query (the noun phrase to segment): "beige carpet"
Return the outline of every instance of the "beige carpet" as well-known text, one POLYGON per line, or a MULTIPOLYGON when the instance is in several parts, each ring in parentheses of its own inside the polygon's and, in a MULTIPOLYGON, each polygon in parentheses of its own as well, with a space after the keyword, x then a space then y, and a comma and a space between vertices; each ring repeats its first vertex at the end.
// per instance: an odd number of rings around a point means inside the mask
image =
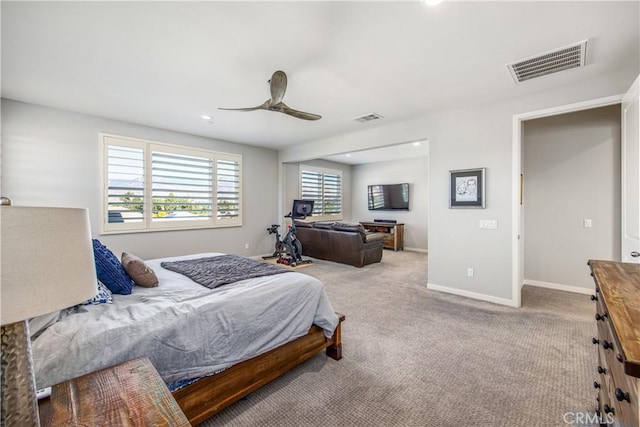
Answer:
POLYGON ((360 269, 318 260, 303 273, 320 278, 324 283, 335 310, 345 314, 347 319, 343 326, 343 360, 335 361, 320 354, 206 421, 202 426, 320 426, 565 426, 564 413, 594 411, 596 394, 592 385, 596 377, 596 350, 590 341, 595 334, 594 308, 588 296, 536 288, 524 287, 522 309, 510 308, 427 290, 427 256, 423 253, 384 251, 383 262, 360 269))

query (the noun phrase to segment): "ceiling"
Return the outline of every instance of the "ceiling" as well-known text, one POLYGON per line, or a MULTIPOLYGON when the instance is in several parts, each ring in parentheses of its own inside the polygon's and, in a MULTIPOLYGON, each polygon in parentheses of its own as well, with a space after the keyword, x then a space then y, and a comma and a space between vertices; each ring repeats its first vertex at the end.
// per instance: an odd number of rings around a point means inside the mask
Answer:
POLYGON ((462 105, 480 105, 596 78, 639 62, 639 3, 606 1, 484 2, 447 1, 436 7, 427 7, 416 1, 312 1, 106 2, 2 2, 2 97, 228 141, 277 149, 386 125, 462 105), (515 84, 505 64, 588 38, 587 66, 515 84), (292 108, 322 115, 323 119, 309 122, 271 111, 219 111, 218 107, 254 107, 269 99, 268 80, 276 69, 288 74, 288 86, 284 101, 292 108), (352 119, 375 112, 384 118, 360 124, 352 119), (210 115, 212 120, 202 120, 201 115, 210 115))
POLYGON ((323 157, 323 159, 339 163, 355 165, 410 158, 423 156, 427 156, 429 152, 429 145, 428 140, 422 140, 390 145, 379 148, 338 154, 330 156, 323 157))

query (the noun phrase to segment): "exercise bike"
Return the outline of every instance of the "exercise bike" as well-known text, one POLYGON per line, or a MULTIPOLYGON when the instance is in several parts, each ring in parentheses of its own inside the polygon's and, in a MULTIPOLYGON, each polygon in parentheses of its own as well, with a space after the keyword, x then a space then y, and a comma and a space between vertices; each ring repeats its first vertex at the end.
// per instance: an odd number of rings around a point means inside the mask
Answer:
POLYGON ((282 237, 279 231, 280 224, 272 224, 267 230, 269 234, 275 234, 276 241, 273 256, 263 258, 277 258, 276 262, 281 264, 288 265, 293 267, 299 264, 313 262, 310 260, 303 260, 302 255, 302 245, 296 236, 296 230, 295 219, 304 219, 312 214, 314 201, 302 200, 294 200, 291 212, 284 216, 286 218, 291 218, 291 225, 289 225, 287 233, 282 237))

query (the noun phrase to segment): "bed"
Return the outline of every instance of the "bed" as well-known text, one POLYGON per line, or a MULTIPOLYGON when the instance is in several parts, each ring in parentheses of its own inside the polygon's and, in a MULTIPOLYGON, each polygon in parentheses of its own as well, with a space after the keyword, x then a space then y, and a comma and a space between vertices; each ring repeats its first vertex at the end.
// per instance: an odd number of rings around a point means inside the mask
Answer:
POLYGON ((341 359, 341 335, 340 324, 344 317, 335 313, 325 293, 322 283, 314 278, 294 271, 246 279, 211 289, 207 288, 176 272, 163 268, 162 263, 174 263, 192 259, 223 257, 218 252, 145 261, 158 275, 159 286, 151 288, 134 286, 131 295, 113 295, 113 304, 84 305, 65 310, 57 321, 45 329, 31 342, 37 387, 42 388, 141 356, 149 357, 192 424, 196 424, 326 348, 327 356, 337 360, 341 359))

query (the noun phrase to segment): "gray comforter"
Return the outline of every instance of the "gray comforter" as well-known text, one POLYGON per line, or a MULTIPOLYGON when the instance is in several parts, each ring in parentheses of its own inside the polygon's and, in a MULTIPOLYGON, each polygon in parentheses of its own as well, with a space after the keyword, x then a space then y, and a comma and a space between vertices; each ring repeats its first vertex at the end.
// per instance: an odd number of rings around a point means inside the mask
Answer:
POLYGON ((140 356, 148 356, 166 382, 209 375, 304 335, 314 323, 324 329, 327 338, 332 335, 338 321, 321 282, 307 275, 293 272, 244 280, 211 290, 204 287, 179 274, 162 268, 159 263, 221 254, 201 254, 189 257, 177 257, 147 261, 148 265, 155 270, 160 280, 158 288, 144 288, 135 286, 131 295, 114 295, 114 303, 86 306, 66 312, 62 318, 47 329, 32 342, 33 356, 37 387, 41 388, 140 356))
POLYGON ((166 269, 179 273, 186 276, 195 282, 211 289, 241 280, 270 275, 288 273, 286 269, 262 262, 237 255, 230 254, 211 257, 169 262, 162 262, 161 266, 166 269))

